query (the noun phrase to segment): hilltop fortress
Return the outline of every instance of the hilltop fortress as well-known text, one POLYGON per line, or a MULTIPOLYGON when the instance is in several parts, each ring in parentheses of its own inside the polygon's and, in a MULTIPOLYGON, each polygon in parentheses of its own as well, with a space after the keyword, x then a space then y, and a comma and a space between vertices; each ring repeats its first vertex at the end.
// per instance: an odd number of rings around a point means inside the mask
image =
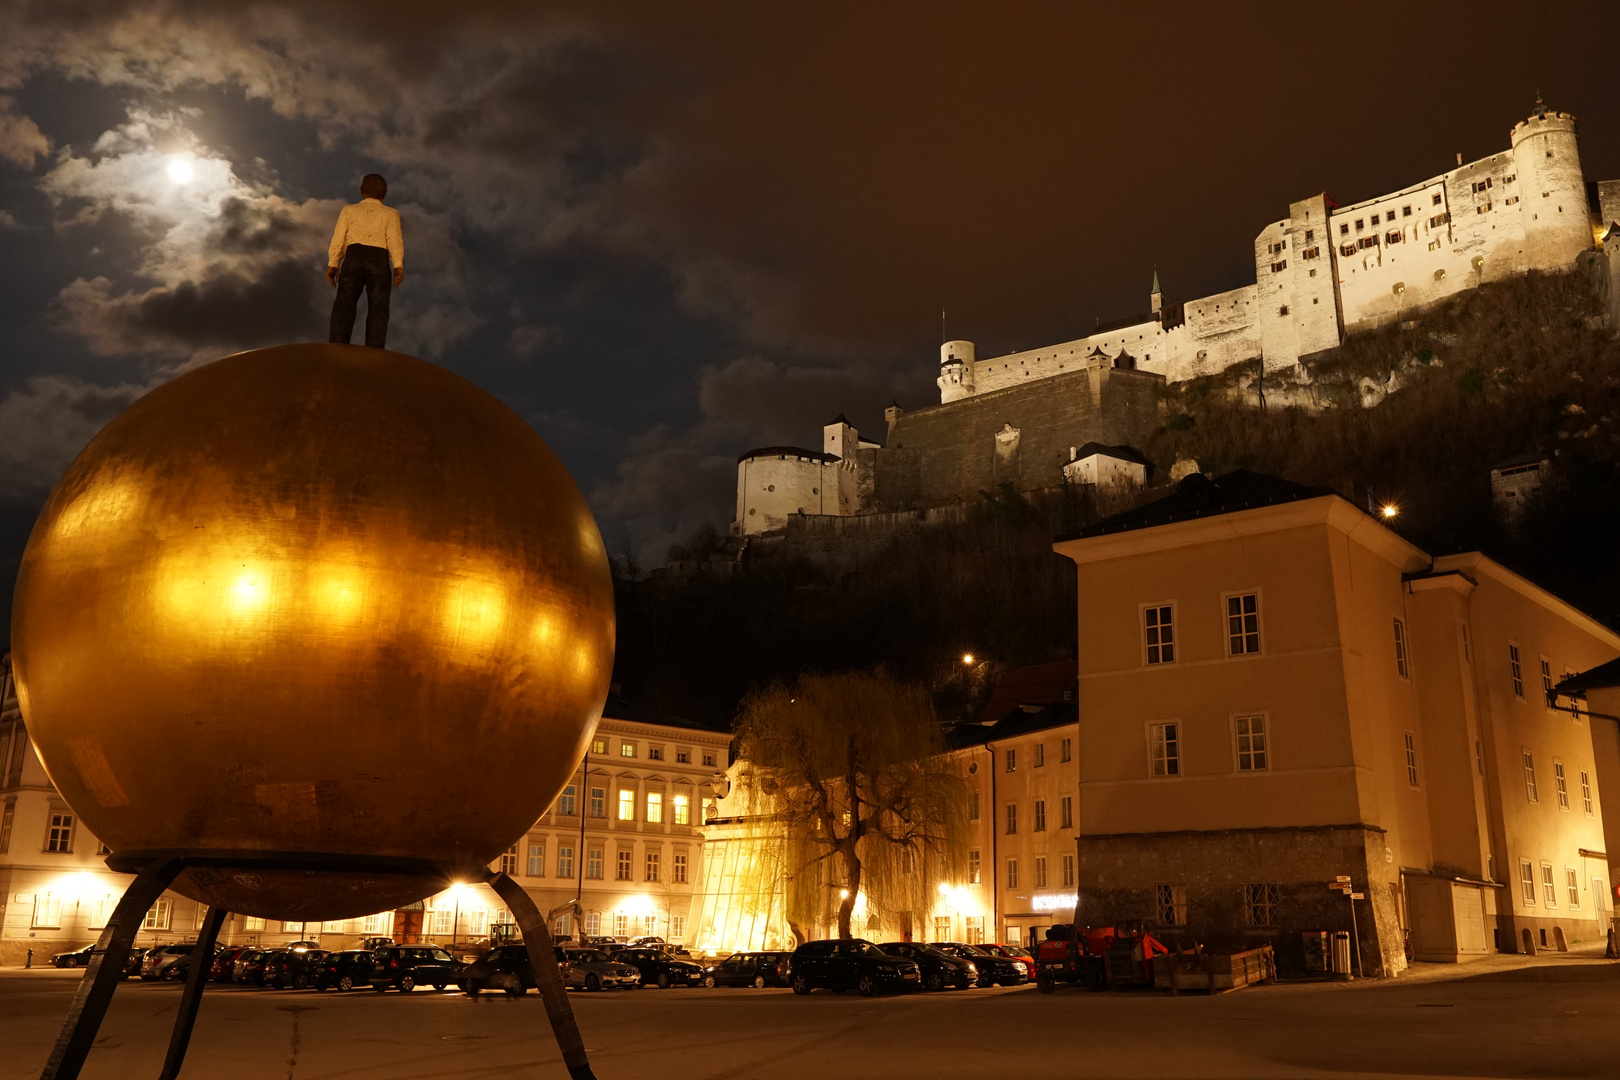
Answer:
POLYGON ((1156 425, 1162 384, 1212 375, 1242 363, 1269 374, 1339 347, 1349 335, 1390 323, 1471 288, 1531 271, 1562 272, 1600 244, 1620 272, 1620 181, 1587 182, 1579 160, 1575 116, 1538 103, 1534 114, 1512 127, 1508 149, 1441 174, 1388 194, 1341 206, 1324 193, 1293 202, 1286 217, 1267 224, 1254 240, 1255 284, 1194 300, 1167 303, 1155 273, 1147 312, 1098 326, 1088 337, 981 360, 970 340, 942 344, 938 380, 942 403, 908 412, 891 405, 885 442, 863 436, 841 416, 824 428, 821 450, 792 447, 759 448, 739 457, 734 535, 749 537, 810 525, 811 519, 922 513, 970 500, 1007 483, 1020 492, 1132 473, 1146 464, 1127 447, 1156 425))

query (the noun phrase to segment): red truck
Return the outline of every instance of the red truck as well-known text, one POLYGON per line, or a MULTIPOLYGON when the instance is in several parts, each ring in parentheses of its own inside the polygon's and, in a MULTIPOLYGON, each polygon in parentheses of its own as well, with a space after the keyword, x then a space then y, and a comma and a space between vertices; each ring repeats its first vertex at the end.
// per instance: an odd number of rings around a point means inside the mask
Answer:
POLYGON ((1076 928, 1068 923, 1050 926, 1036 951, 1037 987, 1043 993, 1053 992, 1059 982, 1071 982, 1094 990, 1152 984, 1152 957, 1170 951, 1144 928, 1139 921, 1131 920, 1113 926, 1076 928))

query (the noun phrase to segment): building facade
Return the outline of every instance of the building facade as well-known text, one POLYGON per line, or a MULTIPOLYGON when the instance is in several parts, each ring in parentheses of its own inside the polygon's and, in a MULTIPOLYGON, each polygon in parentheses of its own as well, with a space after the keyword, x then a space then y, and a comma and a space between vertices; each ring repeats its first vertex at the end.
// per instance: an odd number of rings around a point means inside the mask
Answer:
MULTIPOLYGON (((587 758, 555 802, 520 840, 490 866, 514 875, 562 937, 656 935, 681 943, 690 924, 704 817, 714 809, 716 777, 728 766, 730 735, 610 697, 587 758)), ((35 753, 17 702, 8 653, 0 656, 3 704, 0 708, 0 966, 40 962, 95 940, 132 877, 109 871, 104 862, 107 850, 60 797, 35 753)), ((269 947, 297 940, 317 940, 325 948, 353 947, 369 937, 432 942, 469 951, 515 933, 511 913, 486 884, 458 884, 399 910, 321 924, 267 920, 232 913, 221 932, 221 942, 269 947)), ((152 907, 135 942, 138 947, 195 939, 207 907, 171 891, 152 907)))
POLYGON ((1403 969, 1408 934, 1416 959, 1465 960, 1491 951, 1551 948, 1602 935, 1608 916, 1602 811, 1592 730, 1547 705, 1555 675, 1596 665, 1620 653, 1620 635, 1479 554, 1433 558, 1334 494, 1238 472, 1216 480, 1189 476, 1171 496, 1100 523, 1055 547, 1077 563, 1080 611, 1080 898, 1088 922, 1138 917, 1218 945, 1273 941, 1284 965, 1298 964, 1301 932, 1355 928, 1368 974, 1403 969), (1340 876, 1350 878, 1355 900, 1328 888, 1340 876))

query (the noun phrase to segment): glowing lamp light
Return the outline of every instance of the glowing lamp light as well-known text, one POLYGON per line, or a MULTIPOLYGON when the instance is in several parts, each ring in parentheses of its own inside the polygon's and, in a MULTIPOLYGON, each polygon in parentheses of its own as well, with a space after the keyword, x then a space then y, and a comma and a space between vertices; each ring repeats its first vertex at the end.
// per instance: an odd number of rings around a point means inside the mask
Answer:
POLYGON ((1381 508, 1380 512, 1383 519, 1387 521, 1395 518, 1399 512, 1399 508, 1394 504, 1384 504, 1381 508))
POLYGON ((174 183, 181 185, 189 184, 194 178, 194 170, 191 162, 187 157, 171 157, 167 164, 167 174, 174 183))
POLYGON ((849 891, 846 889, 840 889, 840 899, 847 899, 849 895, 849 891))
POLYGON ((966 665, 971 665, 974 661, 974 655, 970 653, 965 653, 962 657, 962 662, 966 665))

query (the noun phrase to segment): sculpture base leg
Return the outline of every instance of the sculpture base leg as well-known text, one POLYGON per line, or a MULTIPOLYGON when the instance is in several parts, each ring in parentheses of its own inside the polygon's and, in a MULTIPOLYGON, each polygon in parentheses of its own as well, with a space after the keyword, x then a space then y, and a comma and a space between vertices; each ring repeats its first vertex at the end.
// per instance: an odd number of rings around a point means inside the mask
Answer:
POLYGON ((203 992, 211 975, 213 948, 219 932, 229 913, 221 907, 209 911, 203 928, 194 947, 187 977, 160 1080, 177 1080, 188 1046, 203 992))
POLYGON ((595 1080, 555 957, 555 946, 545 919, 524 889, 506 873, 498 873, 488 883, 509 906, 523 934, 531 969, 535 972, 536 983, 564 1061, 572 1080, 595 1080))

